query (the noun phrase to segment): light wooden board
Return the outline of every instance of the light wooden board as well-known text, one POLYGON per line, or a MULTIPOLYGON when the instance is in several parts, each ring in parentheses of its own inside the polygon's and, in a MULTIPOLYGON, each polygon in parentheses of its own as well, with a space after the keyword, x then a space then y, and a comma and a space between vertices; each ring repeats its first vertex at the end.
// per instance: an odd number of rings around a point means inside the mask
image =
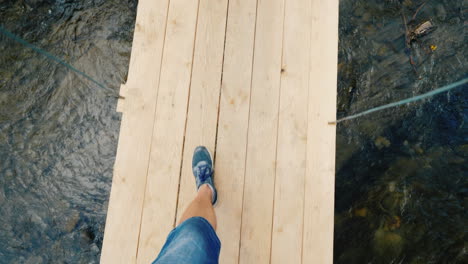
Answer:
POLYGON ((282 47, 282 40, 284 13, 284 1, 280 0, 258 1, 252 83, 248 135, 245 181, 240 248, 240 263, 269 263, 270 259, 271 237, 276 156, 278 113, 282 47))
POLYGON ((101 263, 134 263, 136 259, 137 247, 149 155, 151 138, 153 127, 153 121, 157 94, 166 21, 167 1, 159 1, 139 0, 137 20, 135 27, 134 39, 128 80, 126 86, 126 101, 125 105, 128 110, 123 114, 114 172, 112 187, 107 215, 104 241, 101 256, 101 263))
POLYGON ((192 75, 189 106, 185 137, 184 149, 177 215, 178 220, 182 215, 183 211, 196 195, 195 181, 192 171, 192 159, 193 151, 196 146, 203 145, 214 152, 217 128, 220 91, 225 37, 227 10, 227 0, 211 1, 213 0, 200 0, 200 4, 195 45, 193 69, 192 75))
POLYGON ((150 159, 148 171, 143 214, 142 218, 137 263, 151 263, 155 258, 162 247, 167 236, 174 226, 182 153, 190 83, 198 8, 198 1, 171 0, 169 10, 160 81, 151 147, 150 159))
POLYGON ((335 150, 336 126, 327 124, 331 120, 335 120, 336 116, 337 61, 338 37, 338 18, 339 0, 333 0, 321 1, 315 0, 312 3, 312 18, 311 22, 312 30, 310 51, 311 66, 310 66, 308 126, 307 157, 307 163, 305 187, 305 201, 303 247, 303 263, 333 263, 334 196, 335 150))
POLYGON ((310 28, 310 1, 290 0, 285 2, 285 15, 283 41, 283 49, 281 83, 280 105, 278 131, 276 174, 275 186, 273 226, 271 257, 271 263, 301 263, 302 255, 302 245, 304 201, 304 184, 306 165, 308 89, 309 85, 309 68, 310 28))
POLYGON ((243 193, 249 111, 255 25, 257 1, 253 0, 247 1, 229 1, 229 11, 227 24, 222 86, 220 102, 218 132, 216 149, 215 180, 218 191, 218 203, 216 209, 218 224, 217 232, 222 242, 222 247, 220 258, 222 264, 239 264, 239 245, 241 225, 243 193))
POLYGON ((335 127, 327 122, 335 119, 338 29, 338 0, 243 0, 196 1, 178 0, 140 0, 139 5, 128 82, 120 87, 125 100, 119 100, 118 109, 123 115, 101 261, 105 263, 150 263, 156 256, 176 221, 195 194, 195 189, 191 166, 192 150, 197 145, 205 145, 215 152, 215 180, 219 193, 217 209, 218 234, 222 242, 220 263, 333 263, 335 127))

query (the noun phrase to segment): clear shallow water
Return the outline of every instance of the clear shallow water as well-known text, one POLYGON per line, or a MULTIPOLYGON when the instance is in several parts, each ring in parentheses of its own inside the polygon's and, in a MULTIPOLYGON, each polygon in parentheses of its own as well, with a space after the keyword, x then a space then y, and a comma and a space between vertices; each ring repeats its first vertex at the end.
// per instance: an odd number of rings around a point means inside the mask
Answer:
MULTIPOLYGON (((98 263, 102 239, 121 116, 115 112, 116 99, 97 86, 69 71, 64 67, 0 35, 0 244, 0 263, 98 263)), ((0 1, 0 24, 26 40, 64 59, 114 90, 118 90, 120 85, 126 78, 131 46, 136 8, 136 1, 119 0, 105 1, 44 0, 0 1)))
MULTIPOLYGON (((117 142, 120 117, 115 111, 116 100, 91 83, 49 60, 0 35, 0 263, 97 263, 102 242, 103 230, 117 142)), ((466 88, 461 88, 420 103, 393 109, 339 124, 337 132, 336 216, 335 221, 335 263, 466 263, 466 211, 468 186, 466 160, 468 152, 467 127, 468 105, 466 88)), ((428 1, 410 27, 431 18, 438 29, 414 42, 411 51, 416 67, 411 66, 406 52, 401 10, 410 18, 423 1, 371 0, 340 0, 340 24, 338 110, 339 117, 434 89, 467 76, 465 50, 467 1, 428 1), (430 45, 438 46, 433 52, 430 45)), ((126 78, 134 25, 136 1, 14 0, 0 2, 0 24, 29 41, 64 59, 115 90, 126 78)))
MULTIPOLYGON (((468 90, 465 86, 422 102, 381 112, 339 124, 337 131, 337 158, 335 222, 335 263, 467 263, 467 202, 468 184, 466 159, 468 154, 468 90)), ((338 117, 426 92, 467 77, 466 36, 468 1, 428 1, 406 0, 402 1, 352 0, 340 0, 340 24, 338 106, 338 117), (413 41, 410 50, 406 49, 402 11, 408 22, 410 30, 428 19, 437 27, 434 31, 413 41), (414 21, 409 21, 424 1, 426 5, 421 8, 414 21), (414 59, 414 68, 409 61, 409 54, 414 59)))

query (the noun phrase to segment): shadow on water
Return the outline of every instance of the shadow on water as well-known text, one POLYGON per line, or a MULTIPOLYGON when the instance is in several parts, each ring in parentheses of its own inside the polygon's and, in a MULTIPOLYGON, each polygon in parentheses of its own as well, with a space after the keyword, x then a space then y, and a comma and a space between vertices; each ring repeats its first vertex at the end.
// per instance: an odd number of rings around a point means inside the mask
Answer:
MULTIPOLYGON (((467 136, 468 102, 467 86, 465 86, 421 102, 384 111, 339 124, 337 130, 337 145, 335 227, 335 263, 467 263, 466 199, 468 190, 467 168, 468 140, 467 136)), ((429 91, 467 77, 466 36, 468 1, 430 1, 406 0, 398 1, 340 0, 340 27, 338 93, 338 118, 373 107, 396 101, 429 91), (415 39, 407 46, 403 14, 407 20, 409 32, 429 20, 436 28, 432 31, 415 39), (410 20, 419 9, 415 19, 410 20)))
MULTIPOLYGON (((47 58, 0 35, 0 247, 0 263, 98 263, 102 239, 118 136, 120 115, 115 112, 116 100, 101 88, 47 58)), ((117 91, 126 78, 130 54, 137 1, 121 0, 104 1, 100 0, 26 0, 20 1, 0 1, 0 25, 31 43, 48 51, 87 73, 108 87, 117 91)))

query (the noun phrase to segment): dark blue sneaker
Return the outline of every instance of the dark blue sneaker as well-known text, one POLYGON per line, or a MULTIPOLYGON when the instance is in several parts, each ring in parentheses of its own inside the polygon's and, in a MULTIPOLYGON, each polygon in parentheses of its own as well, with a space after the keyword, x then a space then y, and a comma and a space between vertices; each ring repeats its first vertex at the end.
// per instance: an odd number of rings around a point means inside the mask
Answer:
POLYGON ((201 185, 206 184, 211 188, 212 192, 212 204, 215 205, 217 200, 217 193, 216 189, 214 185, 213 178, 214 171, 212 158, 210 153, 206 147, 202 146, 199 146, 195 148, 192 161, 192 170, 196 180, 197 191, 201 185))

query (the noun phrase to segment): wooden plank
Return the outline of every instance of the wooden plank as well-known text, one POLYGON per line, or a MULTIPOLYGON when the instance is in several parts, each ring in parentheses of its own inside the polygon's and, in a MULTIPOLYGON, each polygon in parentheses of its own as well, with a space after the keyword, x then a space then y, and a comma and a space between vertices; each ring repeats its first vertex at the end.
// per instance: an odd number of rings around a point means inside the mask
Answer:
POLYGON ((278 130, 277 157, 274 205, 274 214, 271 257, 271 263, 301 263, 302 251, 304 185, 306 157, 307 135, 307 115, 309 75, 310 21, 310 1, 295 0, 285 2, 285 12, 282 65, 280 103, 278 130))
POLYGON ((126 86, 125 112, 122 118, 119 141, 114 169, 114 174, 107 216, 104 240, 101 256, 101 263, 135 263, 136 257, 139 231, 148 162, 149 158, 151 138, 159 79, 159 72, 164 40, 164 33, 166 25, 167 1, 163 0, 159 1, 139 0, 138 13, 135 28, 134 38, 129 76, 126 86))
POLYGON ((187 111, 192 65, 198 7, 198 1, 170 0, 168 19, 159 90, 153 133, 145 196, 138 251, 137 262, 146 264, 154 260, 163 245, 168 234, 174 226, 183 145, 183 141, 187 111))
POLYGON ((281 65, 283 25, 284 15, 284 1, 280 0, 258 1, 255 43, 249 122, 246 166, 240 249, 240 263, 269 263, 270 258, 273 205, 275 170, 279 96, 281 65))
POLYGON ((214 152, 217 126, 219 101, 223 59, 227 11, 227 0, 211 1, 213 0, 201 0, 200 4, 197 28, 192 77, 191 83, 189 107, 185 137, 184 149, 177 215, 179 220, 182 215, 184 210, 196 194, 195 182, 192 170, 192 157, 194 148, 199 145, 204 145, 214 152))
POLYGON ((229 11, 227 24, 222 86, 220 102, 218 133, 216 148, 215 180, 218 191, 218 203, 216 208, 218 224, 217 232, 222 242, 222 248, 220 256, 221 264, 239 264, 239 245, 241 229, 242 208, 247 138, 252 70, 256 10, 257 0, 248 0, 246 1, 229 1, 229 11))
POLYGON ((312 0, 312 17, 311 24, 312 28, 311 43, 311 57, 309 95, 307 159, 305 190, 303 253, 303 263, 333 263, 334 196, 335 150, 335 139, 336 127, 327 123, 336 118, 337 59, 338 41, 338 22, 339 0, 322 1, 318 0, 312 0))

